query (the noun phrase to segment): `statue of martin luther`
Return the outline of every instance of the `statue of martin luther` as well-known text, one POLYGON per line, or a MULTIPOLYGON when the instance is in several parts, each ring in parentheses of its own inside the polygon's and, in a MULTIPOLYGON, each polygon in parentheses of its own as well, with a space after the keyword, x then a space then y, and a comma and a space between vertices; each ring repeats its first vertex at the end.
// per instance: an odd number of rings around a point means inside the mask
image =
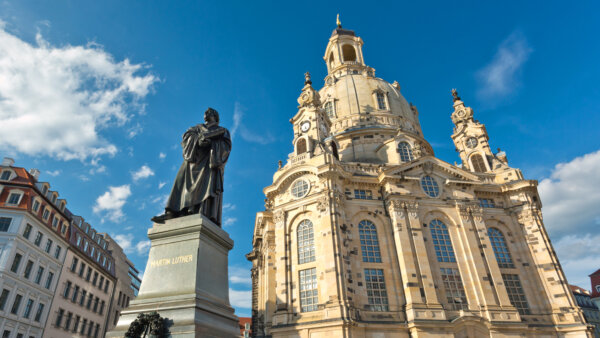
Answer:
POLYGON ((231 140, 229 132, 226 128, 219 126, 219 113, 215 110, 209 107, 204 114, 205 123, 191 127, 184 133, 182 143, 184 160, 177 174, 163 215, 153 217, 152 222, 163 223, 169 219, 199 213, 205 216, 219 226, 221 225, 224 168, 231 149, 231 140))

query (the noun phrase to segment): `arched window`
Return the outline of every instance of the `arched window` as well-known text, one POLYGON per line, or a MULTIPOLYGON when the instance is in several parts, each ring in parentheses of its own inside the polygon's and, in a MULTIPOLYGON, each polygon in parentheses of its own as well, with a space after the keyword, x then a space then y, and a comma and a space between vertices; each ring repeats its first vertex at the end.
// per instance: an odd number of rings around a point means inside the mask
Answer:
POLYGON ((385 94, 382 92, 377 92, 376 95, 378 109, 382 110, 386 109, 385 94))
POLYGON ((473 168, 474 171, 479 172, 486 172, 487 170, 485 165, 484 160, 480 154, 476 154, 471 156, 471 161, 473 168))
POLYGON ((449 233, 445 224, 441 220, 434 219, 429 224, 433 242, 434 248, 438 262, 456 262, 455 254, 453 250, 452 244, 449 233))
POLYGON ((298 256, 298 263, 301 264, 309 262, 315 261, 315 255, 314 234, 313 225, 310 220, 304 219, 306 220, 301 221, 297 229, 298 256))
POLYGON ((296 144, 297 155, 307 152, 307 146, 306 139, 302 138, 298 140, 296 144))
POLYGON ((333 102, 332 101, 328 101, 330 102, 325 103, 325 109, 326 113, 329 118, 335 118, 335 107, 333 102))
POLYGON ((330 70, 332 70, 334 66, 334 58, 333 51, 330 55, 329 60, 330 70))
POLYGON ((375 225, 371 222, 367 220, 363 220, 358 224, 361 248, 362 252, 363 262, 374 262, 381 263, 381 257, 380 250, 377 233, 375 225))
POLYGON ((501 231, 496 228, 488 228, 488 233, 498 264, 500 268, 514 268, 514 264, 507 246, 505 238, 501 231))
POLYGON ((425 176, 421 178, 421 186, 423 190, 428 196, 433 197, 438 197, 440 192, 439 187, 436 180, 433 177, 429 176, 425 176))
POLYGON ((408 143, 403 141, 399 143, 398 149, 400 156, 400 160, 403 162, 409 162, 414 160, 412 149, 410 145, 408 143))
POLYGON ((343 59, 345 62, 348 61, 356 61, 356 52, 353 46, 347 44, 342 47, 343 59))

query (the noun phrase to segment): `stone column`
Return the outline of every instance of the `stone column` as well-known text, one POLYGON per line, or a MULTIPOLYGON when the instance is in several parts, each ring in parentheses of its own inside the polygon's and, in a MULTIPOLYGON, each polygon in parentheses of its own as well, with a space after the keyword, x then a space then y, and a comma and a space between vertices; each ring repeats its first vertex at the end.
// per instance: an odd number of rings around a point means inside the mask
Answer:
POLYGON ((113 331, 107 333, 106 337, 122 337, 139 314, 157 311, 165 320, 170 337, 239 337, 238 319, 229 303, 228 278, 228 252, 233 248, 233 242, 225 231, 203 216, 197 214, 168 220, 163 224, 155 224, 148 232, 148 236, 151 241, 151 248, 143 280, 137 298, 131 302, 130 307, 122 311, 118 324, 113 331))

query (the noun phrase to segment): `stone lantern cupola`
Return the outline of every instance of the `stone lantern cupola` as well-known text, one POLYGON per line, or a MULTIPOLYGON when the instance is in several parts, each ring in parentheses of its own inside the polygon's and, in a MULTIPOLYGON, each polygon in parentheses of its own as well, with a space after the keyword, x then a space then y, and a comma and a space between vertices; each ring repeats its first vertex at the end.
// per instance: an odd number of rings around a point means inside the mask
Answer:
POLYGON ((364 69, 365 65, 362 52, 362 48, 363 42, 361 38, 356 36, 354 31, 345 29, 343 29, 338 17, 337 26, 330 37, 328 45, 325 52, 324 59, 327 65, 328 73, 331 74, 342 68, 350 67, 360 71, 364 69))

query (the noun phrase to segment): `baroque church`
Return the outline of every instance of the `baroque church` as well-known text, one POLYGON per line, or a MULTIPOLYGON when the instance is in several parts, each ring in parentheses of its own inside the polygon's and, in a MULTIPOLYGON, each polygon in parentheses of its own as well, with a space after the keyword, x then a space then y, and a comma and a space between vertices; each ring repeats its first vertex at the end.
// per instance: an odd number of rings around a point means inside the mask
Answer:
POLYGON ((253 251, 246 256, 252 263, 252 324, 254 337, 589 337, 592 333, 569 290, 566 279, 543 223, 537 181, 525 179, 519 169, 511 167, 504 152, 491 150, 485 125, 474 119, 474 113, 453 90, 453 110, 450 116, 455 126, 451 137, 460 156, 461 164, 453 165, 436 158, 420 127, 418 110, 402 96, 398 82, 390 83, 376 76, 375 69, 366 65, 362 52, 363 40, 338 23, 328 42, 324 57, 328 73, 320 90, 314 89, 308 72, 298 102, 298 113, 290 120, 293 125, 293 151, 274 175, 272 184, 265 188, 265 211, 257 213, 253 238, 253 251))

